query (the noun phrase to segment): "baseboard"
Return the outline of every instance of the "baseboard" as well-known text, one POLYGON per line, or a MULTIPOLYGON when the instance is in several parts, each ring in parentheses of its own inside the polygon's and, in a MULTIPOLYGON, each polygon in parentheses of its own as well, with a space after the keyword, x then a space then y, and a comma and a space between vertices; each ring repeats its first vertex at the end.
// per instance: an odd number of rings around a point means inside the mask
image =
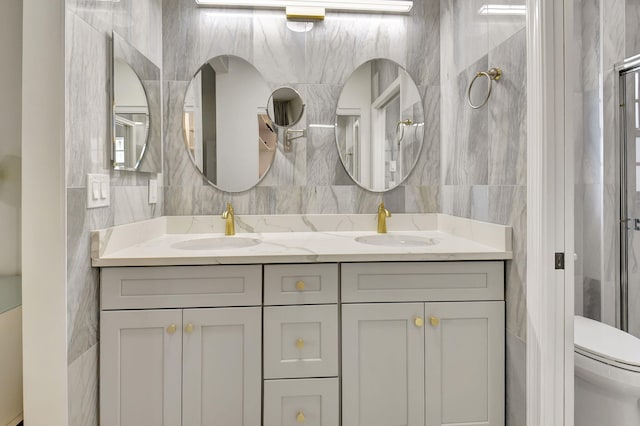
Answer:
POLYGON ((6 426, 23 426, 23 413, 21 413, 21 414, 7 424, 6 426))

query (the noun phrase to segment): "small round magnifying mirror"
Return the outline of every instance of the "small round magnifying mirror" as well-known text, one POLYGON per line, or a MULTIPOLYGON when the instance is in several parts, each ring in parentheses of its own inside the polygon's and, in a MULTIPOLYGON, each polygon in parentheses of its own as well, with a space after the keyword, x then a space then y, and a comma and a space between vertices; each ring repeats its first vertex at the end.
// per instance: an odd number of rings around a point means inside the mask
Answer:
POLYGON ((301 96, 296 90, 290 87, 282 87, 275 90, 271 95, 268 101, 267 108, 267 113, 272 122, 277 126, 283 128, 288 128, 299 122, 303 115, 305 107, 301 96))

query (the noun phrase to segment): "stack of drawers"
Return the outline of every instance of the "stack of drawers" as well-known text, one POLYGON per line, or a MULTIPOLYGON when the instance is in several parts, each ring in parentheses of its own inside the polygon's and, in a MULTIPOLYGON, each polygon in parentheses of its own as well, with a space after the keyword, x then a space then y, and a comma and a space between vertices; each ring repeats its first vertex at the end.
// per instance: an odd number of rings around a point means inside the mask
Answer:
POLYGON ((287 426, 291 425, 334 426, 339 424, 339 382, 338 283, 338 264, 306 264, 302 265, 264 265, 263 355, 264 391, 264 426, 287 426))

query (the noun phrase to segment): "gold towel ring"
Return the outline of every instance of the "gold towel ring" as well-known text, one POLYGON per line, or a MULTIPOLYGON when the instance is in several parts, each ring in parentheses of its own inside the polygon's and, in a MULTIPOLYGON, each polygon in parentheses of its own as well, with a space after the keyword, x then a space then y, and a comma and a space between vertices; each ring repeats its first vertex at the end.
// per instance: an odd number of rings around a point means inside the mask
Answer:
POLYGON ((478 109, 484 106, 488 101, 490 97, 492 90, 492 83, 494 80, 497 81, 502 77, 502 70, 499 68, 492 68, 488 71, 484 72, 479 72, 475 75, 470 84, 467 92, 468 102, 469 106, 474 109, 478 109), (477 79, 482 76, 486 77, 488 82, 487 87, 487 94, 483 102, 478 105, 474 105, 471 99, 471 91, 473 86, 477 79))

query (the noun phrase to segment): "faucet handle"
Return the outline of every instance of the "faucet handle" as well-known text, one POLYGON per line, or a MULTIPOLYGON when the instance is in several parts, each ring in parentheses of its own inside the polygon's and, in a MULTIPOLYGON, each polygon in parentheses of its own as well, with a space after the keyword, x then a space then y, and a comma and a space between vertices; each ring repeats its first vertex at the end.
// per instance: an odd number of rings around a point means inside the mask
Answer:
POLYGON ((383 214, 387 217, 391 217, 391 214, 388 209, 385 208, 384 202, 380 202, 378 209, 378 214, 383 214))

